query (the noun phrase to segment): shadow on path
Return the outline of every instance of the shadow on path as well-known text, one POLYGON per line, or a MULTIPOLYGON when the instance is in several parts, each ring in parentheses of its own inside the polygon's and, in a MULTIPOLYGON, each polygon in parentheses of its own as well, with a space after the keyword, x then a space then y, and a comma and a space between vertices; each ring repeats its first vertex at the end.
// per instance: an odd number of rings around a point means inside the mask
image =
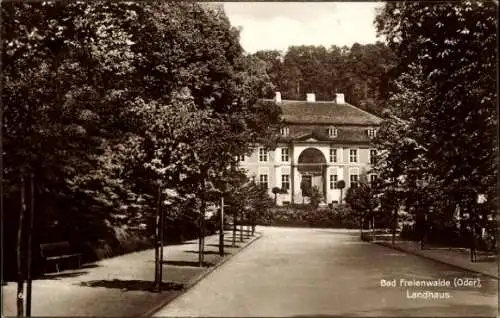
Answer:
MULTIPOLYGON (((238 237, 236 240, 236 243, 244 243, 245 240, 249 240, 246 238, 245 237, 243 241, 241 241, 238 237)), ((232 239, 228 240, 230 239, 226 240, 225 238, 224 242, 227 243, 231 243, 231 245, 233 241, 232 239)))
MULTIPOLYGON (((113 280, 97 280, 85 282, 80 283, 81 286, 88 287, 101 287, 115 289, 120 289, 124 291, 153 291, 154 283, 153 281, 133 280, 121 280, 115 279, 113 280)), ((182 290, 185 285, 172 282, 164 282, 160 285, 162 290, 182 290)))
MULTIPOLYGON (((203 251, 203 254, 208 255, 219 255, 219 251, 203 251)), ((198 251, 191 250, 187 250, 183 252, 188 253, 197 254, 200 252, 198 251)), ((225 256, 226 255, 230 255, 231 253, 224 251, 225 256)), ((216 245, 217 247, 219 246, 217 245, 216 245)))
MULTIPOLYGON (((240 246, 241 245, 237 245, 233 246, 232 244, 225 244, 224 247, 231 248, 239 248, 240 246)), ((208 244, 205 246, 214 247, 219 247, 219 244, 208 244)))
MULTIPOLYGON (((170 260, 168 261, 163 261, 162 264, 166 265, 177 266, 199 267, 199 262, 197 261, 180 261, 170 260)), ((209 262, 203 262, 203 267, 209 267, 214 266, 214 264, 209 262)))

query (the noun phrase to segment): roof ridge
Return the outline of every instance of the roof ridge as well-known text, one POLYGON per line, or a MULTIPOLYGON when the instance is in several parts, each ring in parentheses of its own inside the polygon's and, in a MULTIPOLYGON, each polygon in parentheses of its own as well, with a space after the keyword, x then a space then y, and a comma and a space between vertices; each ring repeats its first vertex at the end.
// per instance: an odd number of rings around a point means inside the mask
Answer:
POLYGON ((282 102, 298 102, 315 103, 336 103, 336 102, 332 100, 322 101, 315 100, 315 101, 300 100, 290 99, 282 99, 282 102))
POLYGON ((360 108, 346 102, 346 103, 343 104, 349 106, 350 106, 350 107, 362 112, 369 115, 374 117, 380 120, 384 120, 383 119, 375 115, 360 108))
MULTIPOLYGON (((282 99, 281 102, 302 102, 314 104, 315 103, 329 103, 338 104, 333 100, 329 100, 321 101, 315 100, 317 101, 298 100, 294 99, 282 99)), ((267 98, 269 99, 263 99, 261 100, 268 101, 273 101, 276 99, 267 98)))

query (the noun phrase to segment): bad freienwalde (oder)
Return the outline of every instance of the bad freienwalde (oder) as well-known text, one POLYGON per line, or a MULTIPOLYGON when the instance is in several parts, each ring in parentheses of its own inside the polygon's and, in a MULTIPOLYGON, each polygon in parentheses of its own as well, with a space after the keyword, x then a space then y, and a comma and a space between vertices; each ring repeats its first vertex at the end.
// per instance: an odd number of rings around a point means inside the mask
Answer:
POLYGON ((397 279, 390 280, 386 280, 382 279, 380 282, 380 287, 451 287, 451 281, 443 279, 429 280, 402 279, 396 280, 397 279))
POLYGON ((417 280, 413 279, 411 280, 403 279, 399 279, 399 286, 402 287, 449 287, 451 286, 451 282, 452 281, 443 279, 431 280, 417 280))

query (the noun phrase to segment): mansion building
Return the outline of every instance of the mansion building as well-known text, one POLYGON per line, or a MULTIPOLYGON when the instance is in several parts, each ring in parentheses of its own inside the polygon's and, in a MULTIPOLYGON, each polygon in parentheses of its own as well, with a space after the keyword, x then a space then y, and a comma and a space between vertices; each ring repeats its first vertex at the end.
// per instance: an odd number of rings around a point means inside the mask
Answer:
POLYGON ((325 203, 336 203, 343 202, 348 188, 357 186, 360 181, 372 181, 377 177, 369 172, 375 159, 376 151, 370 147, 371 141, 375 136, 382 119, 345 102, 343 94, 336 94, 336 101, 315 101, 315 94, 307 94, 306 101, 286 100, 281 100, 281 95, 278 91, 274 100, 282 109, 282 126, 276 149, 270 150, 263 147, 256 147, 250 156, 240 156, 239 161, 239 166, 245 169, 249 177, 267 188, 271 197, 274 186, 287 191, 277 195, 278 205, 300 203, 306 200, 302 195, 301 183, 318 188, 325 203), (344 180, 346 186, 343 190, 337 188, 338 180, 344 180))

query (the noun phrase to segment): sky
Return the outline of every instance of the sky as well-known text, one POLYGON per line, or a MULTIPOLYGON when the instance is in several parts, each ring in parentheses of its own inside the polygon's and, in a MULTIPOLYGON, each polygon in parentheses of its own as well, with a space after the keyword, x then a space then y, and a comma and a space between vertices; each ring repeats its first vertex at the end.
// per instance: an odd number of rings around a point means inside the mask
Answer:
POLYGON ((223 2, 224 9, 233 26, 242 28, 240 35, 242 47, 249 53, 253 53, 258 50, 271 50, 275 49, 285 51, 290 45, 322 45, 328 48, 332 45, 343 46, 350 46, 356 42, 361 44, 374 43, 381 39, 376 37, 374 22, 377 7, 381 7, 384 3, 378 2, 223 2))

